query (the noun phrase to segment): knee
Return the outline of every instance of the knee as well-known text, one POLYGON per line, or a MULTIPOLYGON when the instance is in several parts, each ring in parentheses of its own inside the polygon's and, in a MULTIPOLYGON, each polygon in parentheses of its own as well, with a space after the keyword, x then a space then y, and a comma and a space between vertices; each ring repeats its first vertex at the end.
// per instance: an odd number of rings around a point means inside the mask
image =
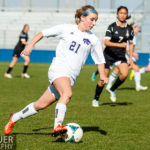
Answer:
POLYGON ((139 72, 140 68, 138 66, 134 68, 135 73, 136 72, 139 72))
POLYGON ((30 62, 30 58, 26 58, 25 61, 26 64, 29 64, 30 62))
POLYGON ((28 58, 26 62, 29 64, 30 63, 30 59, 28 58))
POLYGON ((128 71, 127 73, 123 73, 121 76, 121 77, 123 80, 127 78, 128 76, 128 71))
POLYGON ((99 85, 97 86, 103 87, 104 86, 101 80, 99 80, 97 84, 99 85))
POLYGON ((64 95, 66 99, 70 100, 72 96, 72 91, 70 91, 64 94, 64 95))
POLYGON ((64 93, 59 97, 63 99, 66 104, 69 102, 72 96, 72 91, 69 91, 64 93))

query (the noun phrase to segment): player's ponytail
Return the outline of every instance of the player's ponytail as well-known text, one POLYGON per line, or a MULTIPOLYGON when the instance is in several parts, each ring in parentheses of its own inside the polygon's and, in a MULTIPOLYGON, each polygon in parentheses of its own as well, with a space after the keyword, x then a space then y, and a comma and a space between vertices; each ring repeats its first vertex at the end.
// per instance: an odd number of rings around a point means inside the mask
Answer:
POLYGON ((82 16, 86 16, 90 13, 94 13, 98 14, 94 7, 90 5, 85 5, 87 6, 83 6, 81 9, 77 9, 75 15, 75 20, 76 24, 79 24, 80 20, 81 15, 82 16))

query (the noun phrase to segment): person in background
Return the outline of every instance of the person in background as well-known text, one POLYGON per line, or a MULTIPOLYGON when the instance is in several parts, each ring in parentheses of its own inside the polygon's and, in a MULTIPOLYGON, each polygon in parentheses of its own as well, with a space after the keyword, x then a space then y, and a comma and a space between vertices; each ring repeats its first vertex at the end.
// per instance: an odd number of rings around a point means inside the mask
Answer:
MULTIPOLYGON (((138 60, 138 55, 134 50, 133 52, 132 61, 133 61, 132 65, 129 66, 129 69, 133 69, 131 71, 131 73, 129 77, 131 81, 134 75, 135 84, 135 87, 136 91, 146 90, 149 88, 146 86, 142 86, 141 83, 141 73, 140 68, 136 62, 137 58, 138 60)), ((118 67, 115 67, 114 71, 113 71, 109 77, 109 82, 106 87, 106 88, 109 92, 110 87, 111 88, 113 81, 117 78, 119 74, 119 70, 118 67)), ((139 33, 139 29, 140 29, 138 24, 133 23, 129 24, 133 27, 134 32, 134 36, 133 40, 134 48, 136 45, 136 38, 135 36, 139 33)), ((127 43, 126 54, 126 58, 128 62, 129 60, 129 47, 127 43)))
MULTIPOLYGON (((17 63, 21 53, 25 47, 28 43, 28 41, 27 43, 28 39, 29 25, 27 24, 25 24, 22 31, 21 32, 19 36, 19 40, 17 44, 14 49, 13 55, 13 59, 10 64, 7 71, 4 75, 4 77, 9 78, 11 79, 12 77, 12 75, 10 74, 16 64, 17 63)), ((23 72, 21 73, 21 77, 26 78, 30 78, 30 77, 27 73, 28 65, 29 67, 30 60, 29 56, 24 56, 26 55, 22 56, 21 56, 24 60, 25 61, 24 64, 23 72)))
MULTIPOLYGON (((127 43, 129 40, 129 50, 130 56, 129 61, 129 65, 132 65, 132 61, 133 45, 133 38, 134 34, 133 29, 130 25, 127 24, 126 20, 130 18, 132 16, 128 16, 128 8, 124 6, 120 6, 117 10, 117 21, 109 25, 108 29, 106 31, 105 40, 105 44, 106 46, 104 52, 104 56, 106 61, 105 68, 105 75, 108 77, 112 64, 116 63, 116 64, 119 69, 120 74, 119 76, 109 91, 110 93, 110 99, 112 102, 116 102, 116 94, 115 90, 121 85, 123 84, 123 83, 126 79, 128 75, 128 65, 127 61, 125 57, 127 43)), ((101 81, 98 81, 98 83, 95 90, 95 95, 93 100, 92 101, 92 106, 94 107, 98 107, 99 105, 99 98, 103 90, 104 86, 101 81)))

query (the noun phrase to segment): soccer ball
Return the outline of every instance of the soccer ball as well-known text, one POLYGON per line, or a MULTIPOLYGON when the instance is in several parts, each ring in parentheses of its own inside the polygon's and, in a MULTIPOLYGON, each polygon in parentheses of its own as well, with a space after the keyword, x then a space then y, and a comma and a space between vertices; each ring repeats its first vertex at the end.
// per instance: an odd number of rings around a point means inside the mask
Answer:
POLYGON ((81 127, 79 127, 81 126, 76 123, 69 123, 65 125, 67 129, 67 133, 61 137, 63 138, 65 142, 79 142, 81 139, 83 135, 83 131, 81 127))

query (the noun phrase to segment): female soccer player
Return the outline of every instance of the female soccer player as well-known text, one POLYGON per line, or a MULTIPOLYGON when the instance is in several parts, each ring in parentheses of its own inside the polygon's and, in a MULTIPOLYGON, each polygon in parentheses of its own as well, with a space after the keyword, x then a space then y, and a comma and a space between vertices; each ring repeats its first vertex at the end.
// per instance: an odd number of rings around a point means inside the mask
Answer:
MULTIPOLYGON (((4 77, 8 78, 12 78, 12 75, 10 73, 14 67, 16 63, 17 63, 21 53, 25 47, 28 43, 27 44, 28 39, 29 25, 27 24, 25 24, 23 28, 23 29, 20 34, 18 43, 17 44, 14 49, 13 55, 13 59, 9 66, 7 71, 4 75, 4 77)), ((26 73, 30 62, 30 60, 29 56, 25 56, 25 55, 21 57, 25 60, 24 65, 23 71, 21 75, 21 77, 26 78, 30 78, 30 76, 26 73)))
POLYGON ((45 30, 37 34, 31 41, 27 47, 23 50, 22 55, 26 55, 28 56, 31 52, 34 45, 44 37, 59 37, 60 41, 56 49, 56 56, 53 60, 48 72, 49 80, 51 84, 41 97, 36 101, 28 105, 20 111, 11 115, 9 121, 5 127, 3 132, 7 135, 10 134, 16 122, 23 118, 36 114, 38 111, 47 107, 58 100, 58 102, 56 105, 55 114, 54 129, 52 135, 57 136, 64 133, 68 130, 62 125, 64 119, 67 108, 66 106, 69 102, 72 96, 72 87, 81 70, 90 51, 93 59, 98 66, 102 83, 103 84, 107 83, 109 78, 105 77, 104 69, 104 65, 105 61, 101 47, 100 41, 98 39, 90 30, 94 27, 98 18, 98 14, 96 10, 95 10, 93 6, 88 5, 81 8, 82 9, 77 9, 75 15, 75 20, 77 25, 67 24, 58 25, 51 28, 45 30))
MULTIPOLYGON (((146 86, 142 86, 140 80, 141 82, 141 73, 140 68, 136 62, 136 61, 138 58, 138 54, 134 51, 133 50, 133 55, 132 60, 133 62, 131 66, 129 66, 130 69, 134 69, 131 72, 130 76, 130 80, 132 80, 132 74, 134 77, 135 83, 135 87, 136 91, 146 90, 149 88, 146 86)), ((113 81, 115 80, 119 73, 119 71, 118 67, 115 67, 114 71, 113 71, 109 77, 109 82, 106 87, 107 91, 108 90, 111 88, 112 84, 113 81)), ((137 24, 132 23, 129 25, 133 26, 134 34, 135 35, 138 34, 139 30, 139 25, 137 24)), ((127 49, 126 56, 127 61, 129 61, 129 50, 127 45, 127 49)), ((135 48, 136 42, 136 38, 134 35, 133 41, 133 42, 135 48)))
MULTIPOLYGON (((110 98, 112 102, 115 102, 116 100, 115 90, 124 82, 128 75, 128 65, 125 56, 127 41, 129 41, 129 45, 130 57, 129 62, 130 66, 132 63, 132 59, 133 43, 133 37, 134 33, 133 32, 133 28, 126 23, 126 20, 131 16, 128 16, 128 11, 127 7, 123 6, 120 6, 117 10, 117 16, 118 20, 110 25, 109 26, 106 32, 105 40, 105 44, 106 46, 104 51, 105 61, 106 59, 105 70, 105 75, 108 76, 109 74, 110 68, 113 63, 116 63, 119 69, 120 75, 110 90, 110 98)), ((92 102, 92 106, 97 107, 99 106, 99 97, 102 92, 104 86, 101 81, 99 81, 96 87, 96 90, 94 99, 92 102)))

